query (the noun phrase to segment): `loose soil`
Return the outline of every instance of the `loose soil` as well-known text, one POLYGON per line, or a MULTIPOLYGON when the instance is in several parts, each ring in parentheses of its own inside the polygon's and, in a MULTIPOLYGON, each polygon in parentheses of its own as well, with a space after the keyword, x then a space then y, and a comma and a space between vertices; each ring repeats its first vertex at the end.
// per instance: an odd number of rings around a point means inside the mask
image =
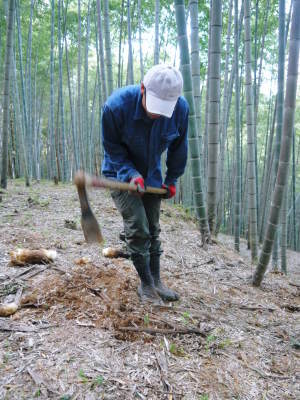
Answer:
MULTIPOLYGON (((251 277, 254 271, 245 242, 241 242, 241 254, 234 252, 232 238, 224 235, 206 249, 201 248, 200 235, 194 220, 179 207, 164 201, 161 214, 161 236, 164 252, 162 256, 163 277, 166 283, 180 293, 182 299, 177 303, 151 307, 140 304, 136 291, 138 279, 129 259, 108 259, 102 256, 102 246, 86 244, 80 226, 80 209, 76 192, 73 185, 55 185, 49 182, 35 183, 27 189, 22 181, 9 182, 8 190, 0 192, 0 303, 13 301, 18 290, 23 289, 20 309, 9 318, 0 318, 0 399, 165 399, 169 400, 216 399, 300 399, 299 370, 300 328, 299 319, 300 260, 299 253, 288 252, 288 276, 268 271, 260 289, 251 286, 251 277), (43 248, 57 250, 58 256, 54 263, 16 267, 9 266, 9 252, 19 248, 36 249, 43 248)), ((119 236, 123 223, 107 191, 95 190, 89 193, 93 210, 98 219, 105 241, 105 246, 122 247, 119 236)))

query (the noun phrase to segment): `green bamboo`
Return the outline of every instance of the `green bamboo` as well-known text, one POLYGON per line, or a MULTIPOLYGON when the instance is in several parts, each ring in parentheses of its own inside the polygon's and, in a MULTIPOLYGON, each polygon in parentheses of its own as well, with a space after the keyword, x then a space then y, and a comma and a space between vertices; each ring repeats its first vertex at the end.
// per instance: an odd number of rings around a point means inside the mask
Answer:
MULTIPOLYGON (((267 0, 266 5, 264 9, 264 22, 262 38, 260 53, 260 59, 258 79, 256 83, 256 75, 255 76, 254 97, 254 127, 255 149, 255 154, 256 176, 256 183, 257 203, 258 205, 258 188, 259 184, 258 179, 258 174, 257 151, 257 132, 258 110, 259 100, 260 94, 260 90, 262 74, 263 56, 264 55, 265 43, 268 25, 268 20, 270 8, 270 0, 267 0)), ((259 214, 261 208, 257 207, 257 220, 259 220, 259 214)), ((256 74, 257 64, 257 57, 255 60, 255 74, 256 74)))
POLYGON ((63 52, 61 36, 61 0, 58 0, 58 39, 59 61, 59 92, 60 102, 59 100, 60 106, 60 121, 61 135, 62 157, 62 179, 65 183, 67 180, 67 160, 65 140, 65 132, 64 109, 63 85, 62 60, 62 52, 63 52))
POLYGON ((278 224, 279 216, 284 194, 285 186, 287 182, 289 164, 291 149, 295 109, 297 85, 299 58, 300 30, 300 0, 294 0, 291 27, 289 50, 288 65, 284 109, 283 128, 278 170, 275 187, 273 194, 269 219, 267 230, 259 260, 259 262, 253 277, 253 286, 260 286, 269 262, 276 230, 278 224))
MULTIPOLYGON (((278 168, 279 157, 282 132, 283 109, 284 93, 284 67, 285 45, 285 0, 279 0, 279 19, 278 42, 279 45, 278 50, 278 84, 277 99, 276 122, 276 133, 274 149, 274 161, 273 165, 274 173, 274 178, 273 187, 275 184, 275 180, 278 168)), ((279 237, 276 233, 276 239, 274 242, 272 259, 273 261, 273 268, 276 269, 278 268, 278 257, 279 237)), ((282 213, 282 218, 284 218, 284 213, 282 213)), ((287 221, 283 221, 284 225, 287 221)))
POLYGON ((288 186, 286 183, 283 198, 281 214, 281 271, 285 274, 287 274, 287 235, 288 231, 287 222, 287 214, 288 192, 288 186))
POLYGON ((234 45, 235 51, 235 103, 235 155, 236 159, 235 172, 235 191, 234 214, 234 236, 235 250, 239 252, 240 240, 240 221, 241 199, 241 156, 240 133, 240 93, 239 70, 239 42, 238 19, 238 0, 235 0, 235 11, 234 15, 235 27, 235 41, 234 39, 235 47, 234 45))
POLYGON ((219 121, 220 99, 220 71, 221 49, 222 19, 222 4, 221 0, 212 0, 211 17, 211 48, 209 58, 209 99, 208 122, 208 163, 207 186, 207 199, 208 221, 210 229, 210 232, 215 233, 216 221, 217 195, 218 160, 219 154, 219 121))
POLYGON ((127 0, 127 20, 128 40, 128 65, 127 80, 127 84, 133 85, 134 81, 133 63, 132 44, 131 23, 130 4, 130 0, 127 0))
POLYGON ((13 30, 14 16, 15 4, 15 0, 9 0, 9 9, 7 23, 6 45, 5 54, 5 72, 3 98, 3 114, 2 137, 2 159, 1 182, 1 188, 7 188, 7 181, 8 159, 8 145, 9 123, 9 114, 10 92, 11 62, 12 58, 13 30))
POLYGON ((87 169, 91 174, 92 170, 92 156, 91 137, 91 133, 89 123, 89 88, 88 84, 89 78, 89 68, 88 68, 90 36, 90 0, 88 1, 87 18, 87 23, 85 43, 84 69, 84 81, 83 108, 84 112, 83 113, 84 130, 85 144, 86 166, 87 169))
POLYGON ((197 132, 197 127, 195 115, 195 110, 193 92, 188 43, 186 28, 185 11, 184 0, 174 0, 175 8, 178 40, 180 51, 180 60, 184 83, 184 95, 188 102, 190 111, 189 112, 189 143, 190 159, 192 174, 193 189, 194 203, 196 214, 199 220, 202 239, 202 243, 210 242, 210 235, 204 199, 202 187, 201 174, 201 170, 197 132))
POLYGON ((50 176, 55 180, 57 180, 58 174, 57 170, 57 166, 55 152, 54 128, 54 31, 55 9, 55 4, 54 0, 51 0, 51 33, 50 66, 50 113, 49 118, 50 122, 49 126, 50 144, 50 163, 51 167, 50 176))
POLYGON ((296 167, 295 146, 295 129, 293 129, 293 150, 292 155, 293 153, 292 170, 292 204, 293 216, 292 221, 293 221, 292 225, 293 229, 293 236, 292 234, 293 240, 293 250, 295 251, 297 250, 296 245, 296 167))
POLYGON ((97 0, 97 18, 98 38, 98 44, 100 63, 101 78, 102 98, 104 102, 107 97, 107 88, 105 70, 104 52, 103 39, 102 29, 101 10, 101 4, 100 0, 97 0))
MULTIPOLYGON (((122 86, 121 85, 121 68, 122 64, 121 60, 122 52, 122 41, 123 29, 124 9, 124 0, 122 0, 121 12, 120 19, 120 28, 119 39, 118 60, 118 87, 122 86)), ((139 36, 140 56, 140 64, 142 63, 142 59, 141 38, 141 0, 138 0, 138 16, 139 36)), ((142 75, 141 81, 143 77, 142 69, 141 70, 141 77, 142 75)), ((139 67, 142 68, 142 65, 139 67)))
POLYGON ((78 31, 77 29, 78 37, 78 51, 77 58, 78 56, 77 66, 77 103, 76 107, 77 111, 77 135, 79 147, 79 160, 80 168, 85 168, 85 160, 83 152, 83 139, 82 122, 81 99, 81 68, 82 64, 81 57, 81 43, 82 35, 81 22, 82 24, 81 17, 81 2, 82 1, 78 0, 78 31))
POLYGON ((160 8, 160 0, 155 0, 155 37, 154 44, 155 42, 154 51, 154 65, 159 64, 159 55, 160 51, 159 46, 159 26, 160 8))
POLYGON ((252 66, 251 51, 251 28, 250 23, 251 17, 250 0, 244 0, 244 13, 245 35, 245 69, 246 75, 245 79, 246 93, 247 119, 247 137, 248 159, 247 163, 248 179, 248 190, 249 212, 249 235, 252 261, 254 264, 257 260, 257 248, 258 244, 257 233, 257 207, 256 184, 255 152, 254 128, 253 107, 253 99, 252 76, 251 70, 252 66))
POLYGON ((138 0, 138 23, 139 41, 139 51, 140 69, 140 80, 143 81, 144 75, 144 65, 143 58, 142 43, 142 39, 141 16, 141 0, 138 0))
POLYGON ((228 119, 226 118, 229 98, 228 87, 229 64, 230 48, 230 44, 232 21, 232 12, 233 0, 230 0, 228 14, 228 21, 226 43, 226 50, 225 69, 224 76, 223 97, 222 110, 221 114, 220 135, 220 154, 218 168, 218 184, 219 188, 218 195, 217 218, 216 229, 216 235, 219 231, 224 219, 224 173, 225 161, 224 157, 225 151, 225 145, 227 138, 227 125, 228 119))
POLYGON ((28 137, 28 126, 27 105, 27 101, 25 91, 25 86, 23 70, 22 44, 21 26, 20 17, 20 7, 19 0, 17 0, 16 5, 16 17, 18 36, 18 47, 19 63, 20 73, 21 87, 22 103, 23 107, 22 109, 22 113, 24 128, 24 143, 26 150, 27 163, 28 173, 26 181, 25 179, 26 187, 30 185, 29 169, 28 162, 28 147, 26 141, 28 137))
POLYGON ((27 153, 26 151, 24 137, 25 137, 24 128, 24 124, 22 124, 23 119, 22 118, 22 114, 20 104, 20 100, 19 89, 17 79, 16 63, 15 59, 15 55, 14 53, 13 62, 13 67, 14 89, 14 94, 13 98, 14 104, 14 110, 16 114, 17 126, 15 129, 17 129, 19 134, 19 140, 21 148, 20 150, 21 154, 21 161, 23 168, 25 178, 25 182, 29 181, 27 163, 27 153))
POLYGON ((28 31, 27 48, 26 55, 25 76, 26 84, 27 106, 27 124, 28 128, 26 138, 27 151, 28 159, 28 165, 30 178, 32 178, 33 163, 32 150, 33 137, 32 132, 33 134, 32 119, 32 96, 31 69, 32 47, 32 25, 34 5, 34 0, 31 0, 30 11, 29 27, 28 31))
POLYGON ((113 80, 112 65, 111 44, 110 33, 109 12, 109 2, 108 0, 104 0, 104 19, 105 41, 106 59, 107 73, 107 77, 108 95, 112 94, 113 88, 113 80))
POLYGON ((67 80, 68 86, 70 114, 72 138, 74 162, 75 162, 75 166, 76 172, 79 168, 79 164, 78 147, 78 142, 75 125, 74 115, 74 111, 72 98, 73 98, 71 86, 70 69, 69 65, 68 48, 67 44, 66 35, 64 35, 65 47, 66 62, 67 74, 67 80))
POLYGON ((190 0, 189 5, 190 10, 191 28, 190 43, 191 41, 191 66, 193 85, 194 100, 195 106, 195 110, 197 125, 197 129, 199 140, 200 158, 202 159, 201 153, 202 151, 201 121, 201 92, 200 88, 201 84, 200 75, 200 68, 199 45, 199 39, 198 16, 198 0, 190 0))

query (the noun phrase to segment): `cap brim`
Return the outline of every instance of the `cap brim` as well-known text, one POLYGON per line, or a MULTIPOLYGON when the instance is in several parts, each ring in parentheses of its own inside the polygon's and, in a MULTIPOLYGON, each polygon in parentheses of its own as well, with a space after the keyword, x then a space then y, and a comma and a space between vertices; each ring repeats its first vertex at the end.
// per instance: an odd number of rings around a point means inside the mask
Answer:
POLYGON ((166 117, 171 118, 172 115, 176 104, 177 103, 177 99, 172 101, 168 100, 163 100, 153 95, 147 91, 146 94, 146 106, 147 110, 149 113, 161 115, 166 117))

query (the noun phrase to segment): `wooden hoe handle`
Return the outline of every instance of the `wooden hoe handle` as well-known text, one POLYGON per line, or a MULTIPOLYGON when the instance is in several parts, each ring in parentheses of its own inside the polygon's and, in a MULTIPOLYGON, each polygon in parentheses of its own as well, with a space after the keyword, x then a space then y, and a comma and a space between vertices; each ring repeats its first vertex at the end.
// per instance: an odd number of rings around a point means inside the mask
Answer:
MULTIPOLYGON (((121 182, 116 180, 112 180, 105 178, 93 176, 88 175, 81 171, 76 173, 74 181, 76 186, 80 186, 104 188, 108 189, 126 191, 137 192, 137 187, 125 182, 121 182)), ((158 188, 147 186, 144 193, 163 195, 167 193, 167 190, 162 188, 158 188)))

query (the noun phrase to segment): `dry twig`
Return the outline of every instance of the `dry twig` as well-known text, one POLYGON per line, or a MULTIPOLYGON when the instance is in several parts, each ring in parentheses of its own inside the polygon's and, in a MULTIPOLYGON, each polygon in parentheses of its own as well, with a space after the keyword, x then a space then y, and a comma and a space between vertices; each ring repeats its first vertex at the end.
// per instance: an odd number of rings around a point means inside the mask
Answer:
POLYGON ((190 334, 194 334, 199 335, 203 337, 207 337, 207 334, 197 329, 193 328, 188 328, 166 329, 156 328, 136 327, 120 327, 117 329, 121 331, 142 332, 152 334, 172 334, 170 335, 179 334, 183 334, 181 335, 190 334))

